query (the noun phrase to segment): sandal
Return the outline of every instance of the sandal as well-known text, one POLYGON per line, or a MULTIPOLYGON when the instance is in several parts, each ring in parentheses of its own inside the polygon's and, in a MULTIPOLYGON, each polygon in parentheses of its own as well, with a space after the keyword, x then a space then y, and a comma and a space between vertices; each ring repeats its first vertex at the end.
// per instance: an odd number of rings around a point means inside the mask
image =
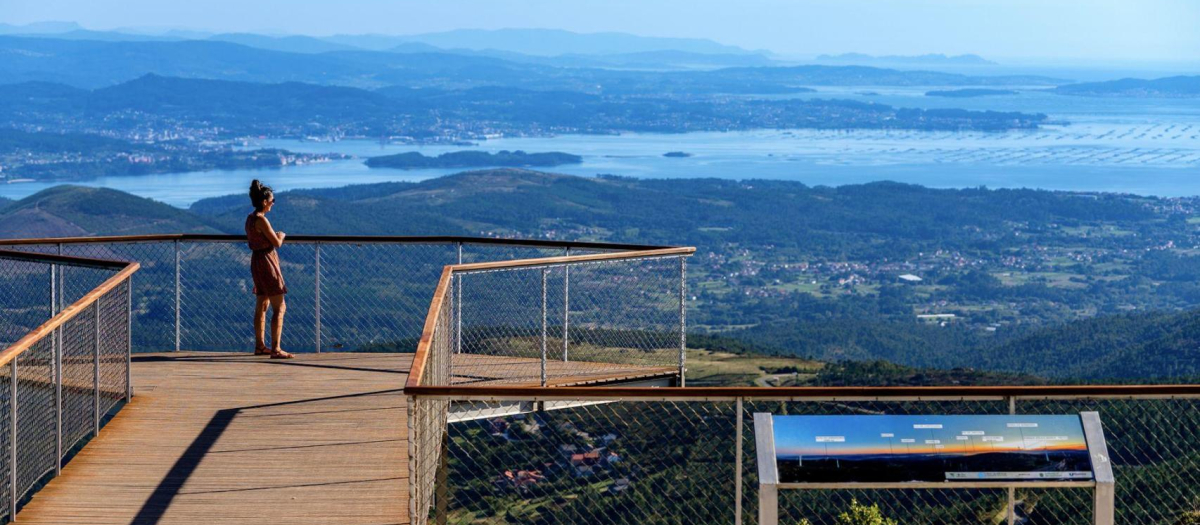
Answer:
POLYGON ((257 346, 253 354, 257 356, 260 355, 270 355, 272 352, 264 345, 260 346, 257 346))
POLYGON ((295 357, 294 354, 281 350, 278 350, 270 352, 270 359, 290 359, 295 357))

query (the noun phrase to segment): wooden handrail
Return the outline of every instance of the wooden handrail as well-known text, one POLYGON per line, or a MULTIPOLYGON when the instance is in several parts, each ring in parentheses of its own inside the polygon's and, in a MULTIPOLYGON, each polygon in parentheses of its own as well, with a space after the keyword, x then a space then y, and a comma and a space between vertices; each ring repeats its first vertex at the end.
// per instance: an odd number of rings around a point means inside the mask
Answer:
POLYGON ((441 309, 452 278, 452 266, 445 266, 434 293, 430 308, 427 314, 421 335, 406 382, 406 389, 420 385, 420 381, 425 369, 433 338, 435 334, 438 319, 441 314, 441 309))
POLYGON ((456 386, 415 386, 404 389, 406 394, 421 396, 518 398, 543 396, 548 398, 597 399, 673 398, 719 399, 748 398, 938 398, 990 398, 1021 397, 1025 398, 1088 397, 1132 398, 1145 396, 1164 397, 1179 396, 1200 397, 1200 384, 1170 384, 1166 385, 1066 385, 1044 386, 963 386, 895 387, 570 387, 456 386))
MULTIPOLYGON (((289 235, 286 241, 301 243, 342 243, 449 244, 458 243, 480 245, 493 245, 541 248, 560 248, 637 251, 671 248, 667 246, 579 241, 564 241, 537 239, 512 239, 457 236, 393 236, 289 235)), ((0 239, 0 246, 63 244, 92 244, 170 241, 193 242, 241 242, 246 240, 245 235, 211 234, 159 234, 154 235, 77 237, 14 239, 0 239)))
POLYGON ((437 320, 441 313, 441 306, 444 300, 454 273, 485 271, 583 263, 618 260, 631 260, 658 257, 685 257, 694 254, 695 247, 683 247, 573 256, 513 260, 482 263, 447 265, 444 269, 430 304, 423 330, 406 383, 405 391, 422 388, 420 381, 429 357, 431 344, 436 331, 437 320))
MULTIPOLYGON (((136 261, 127 263, 117 263, 121 269, 94 289, 38 327, 28 333, 12 345, 0 352, 0 367, 6 365, 26 351, 39 341, 81 313, 89 306, 98 301, 100 297, 112 290, 125 281, 141 267, 136 261)), ((34 256, 25 260, 42 260, 46 262, 64 262, 62 256, 24 253, 22 255, 34 256)), ((87 261, 100 261, 93 259, 87 259, 87 261)))
POLYGON ((68 256, 53 254, 45 254, 34 252, 27 252, 4 250, 0 250, 0 258, 50 264, 62 264, 74 266, 82 266, 106 269, 122 269, 128 266, 128 262, 73 256, 68 256))
POLYGON ((618 260, 629 260, 658 257, 679 256, 685 256, 694 254, 695 248, 685 247, 683 248, 672 248, 596 254, 577 256, 567 256, 487 262, 454 265, 450 266, 454 273, 463 273, 481 271, 534 267, 618 260))

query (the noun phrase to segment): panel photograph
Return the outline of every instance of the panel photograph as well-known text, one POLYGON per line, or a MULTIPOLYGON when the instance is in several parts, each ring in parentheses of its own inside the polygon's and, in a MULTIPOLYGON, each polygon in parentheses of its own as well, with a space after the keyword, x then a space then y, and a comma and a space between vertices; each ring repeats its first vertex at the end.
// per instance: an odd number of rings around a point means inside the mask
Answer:
POLYGON ((1076 415, 1004 416, 988 415, 942 416, 777 416, 773 417, 777 465, 780 483, 834 483, 1010 481, 1086 481, 1094 478, 1080 418, 1076 415))

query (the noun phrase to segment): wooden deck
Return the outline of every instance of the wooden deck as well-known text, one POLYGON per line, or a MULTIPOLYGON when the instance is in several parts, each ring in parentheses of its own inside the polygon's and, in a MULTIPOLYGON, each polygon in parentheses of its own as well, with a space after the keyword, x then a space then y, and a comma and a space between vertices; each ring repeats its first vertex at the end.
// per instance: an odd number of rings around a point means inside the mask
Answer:
POLYGON ((390 524, 407 522, 407 431, 405 398, 401 391, 412 355, 344 354, 304 355, 294 360, 273 360, 247 355, 181 353, 135 356, 133 367, 135 398, 63 469, 63 475, 50 483, 19 513, 17 523, 46 524, 390 524))
MULTIPOLYGON (((135 398, 90 443, 19 513, 17 522, 24 524, 300 524, 407 524, 408 486, 406 400, 402 391, 413 354, 302 354, 295 360, 271 360, 246 354, 185 353, 135 355, 133 369, 135 398)), ((535 360, 464 355, 469 377, 456 378, 456 383, 495 383, 502 379, 526 378, 530 369, 540 370, 535 360)), ((564 385, 632 379, 671 372, 667 369, 572 363, 578 375, 564 385)))

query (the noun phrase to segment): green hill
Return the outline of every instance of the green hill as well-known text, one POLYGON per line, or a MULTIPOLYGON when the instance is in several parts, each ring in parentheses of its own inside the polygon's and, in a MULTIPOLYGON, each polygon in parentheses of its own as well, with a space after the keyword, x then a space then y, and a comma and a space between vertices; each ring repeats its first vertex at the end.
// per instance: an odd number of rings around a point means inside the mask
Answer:
POLYGON ((1041 374, 1055 378, 1112 379, 1156 379, 1200 376, 1200 310, 1175 314, 1156 313, 1152 314, 1105 316, 1078 321, 1061 327, 1047 329, 1003 344, 981 349, 969 357, 980 366, 990 369, 1041 374))
MULTIPOLYGON (((390 183, 280 192, 271 219, 278 229, 294 234, 449 235, 542 238, 698 246, 701 254, 688 267, 696 305, 688 320, 697 332, 710 329, 758 348, 777 348, 795 356, 831 362, 884 360, 911 367, 1011 372, 1065 380, 1185 377, 1198 374, 1197 352, 1188 345, 1200 339, 1200 314, 1169 313, 1197 307, 1200 258, 1160 248, 1169 241, 1192 247, 1187 219, 1170 210, 1189 204, 1147 197, 1024 190, 932 189, 889 182, 829 188, 782 181, 642 180, 613 177, 588 178, 517 169, 495 169, 469 172, 412 183, 390 183), (872 276, 860 261, 903 262, 910 259, 947 262, 945 268, 918 270, 925 282, 900 284, 890 269, 872 276), (914 315, 932 308, 956 308, 957 320, 947 323, 923 322, 914 315), (824 262, 844 269, 798 271, 783 266, 824 262), (871 281, 863 285, 837 283, 857 272, 871 281), (1161 314, 1114 315, 1130 305, 1161 314), (1051 255, 1033 260, 1028 253, 1051 255)), ((0 209, 0 237, 201 231, 240 233, 250 206, 244 193, 205 200, 184 211, 111 190, 61 186, 0 209)))
MULTIPOLYGON (((395 228, 440 232, 447 223, 476 234, 488 232, 529 235, 554 229, 561 237, 598 239, 614 242, 716 246, 731 243, 747 246, 766 246, 799 257, 899 257, 927 250, 950 249, 971 252, 997 251, 1029 243, 1054 241, 1061 233, 1044 227, 1050 224, 1072 225, 1085 221, 1120 221, 1132 228, 1145 222, 1147 228, 1165 227, 1139 199, 1115 195, 1089 195, 1087 199, 1071 193, 1034 190, 932 189, 893 182, 834 187, 813 187, 790 181, 738 181, 711 179, 649 180, 614 177, 581 177, 518 169, 496 169, 465 172, 412 184, 394 183, 280 193, 282 199, 304 196, 293 208, 311 210, 326 222, 312 221, 314 233, 394 233, 395 228), (1011 233, 1015 223, 1034 225, 1021 235, 1011 233), (414 219, 440 217, 426 227, 414 219), (328 211, 316 204, 328 201, 328 211)), ((249 208, 244 195, 200 200, 191 209, 206 216, 243 216, 249 208)), ((1122 238, 1125 248, 1149 247, 1153 241, 1122 238)), ((276 214, 292 213, 288 206, 278 206, 276 214)))
POLYGON ((33 238, 55 236, 128 235, 174 232, 199 233, 216 233, 215 229, 208 226, 197 216, 162 203, 110 189, 62 185, 47 189, 0 208, 0 238, 33 238))
POLYGON ((1176 76, 1149 80, 1130 78, 1101 82, 1070 84, 1056 87, 1053 91, 1059 94, 1104 97, 1110 96, 1117 97, 1180 98, 1200 97, 1200 76, 1176 76))

